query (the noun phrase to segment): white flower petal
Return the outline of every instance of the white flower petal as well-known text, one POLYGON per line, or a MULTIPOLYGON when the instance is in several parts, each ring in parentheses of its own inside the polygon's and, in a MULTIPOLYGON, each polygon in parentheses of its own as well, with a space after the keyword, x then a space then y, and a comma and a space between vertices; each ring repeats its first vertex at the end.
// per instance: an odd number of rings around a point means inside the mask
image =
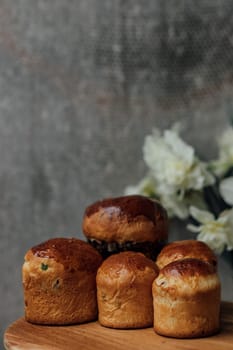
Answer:
POLYGON ((226 210, 221 213, 220 218, 226 218, 229 226, 229 229, 232 233, 232 238, 233 236, 233 208, 226 210))
POLYGON ((155 197, 157 194, 156 185, 154 179, 148 176, 147 176, 140 180, 138 184, 134 186, 130 186, 126 187, 125 191, 125 195, 128 195, 139 194, 151 197, 155 197))
POLYGON ((211 166, 215 174, 220 177, 224 175, 233 165, 233 128, 231 127, 230 127, 221 135, 218 141, 219 147, 219 155, 218 159, 211 162, 211 166))
POLYGON ((197 237, 197 239, 206 243, 215 253, 219 255, 224 251, 225 245, 224 238, 220 237, 217 237, 210 234, 206 234, 200 233, 197 237))
POLYGON ((191 231, 192 232, 200 232, 201 228, 200 226, 196 226, 191 224, 188 224, 187 227, 187 229, 191 231))
MULTIPOLYGON (((163 188, 167 192, 166 187, 173 188, 174 193, 178 192, 183 194, 189 190, 201 190, 205 185, 212 184, 214 180, 210 173, 207 170, 207 165, 204 163, 199 161, 195 156, 193 148, 181 139, 175 130, 165 130, 163 135, 156 129, 152 135, 146 135, 143 150, 143 156, 145 162, 157 183, 158 187, 163 188)), ((159 193, 163 196, 163 191, 159 193)))
POLYGON ((171 149, 176 155, 177 156, 188 164, 188 166, 191 166, 193 162, 194 158, 194 149, 183 141, 174 131, 170 130, 166 130, 164 133, 164 137, 165 141, 170 147, 171 149))
POLYGON ((214 215, 208 211, 200 210, 197 208, 193 206, 191 206, 189 210, 190 211, 190 215, 199 222, 204 224, 214 220, 214 215))
POLYGON ((219 160, 215 160, 211 162, 210 163, 210 168, 216 176, 220 177, 224 175, 227 171, 229 168, 229 164, 227 160, 225 159, 217 159, 219 160))
POLYGON ((233 177, 229 177, 224 179, 220 182, 219 191, 220 189, 220 193, 223 198, 225 202, 231 205, 233 205, 233 177))
POLYGON ((169 217, 171 217, 175 216, 183 220, 188 218, 189 213, 188 209, 188 205, 186 204, 184 200, 181 200, 174 192, 172 193, 163 193, 163 195, 159 197, 162 203, 167 210, 169 215, 169 217))
POLYGON ((139 194, 140 192, 137 185, 133 186, 127 186, 125 189, 124 194, 126 195, 130 195, 139 194))

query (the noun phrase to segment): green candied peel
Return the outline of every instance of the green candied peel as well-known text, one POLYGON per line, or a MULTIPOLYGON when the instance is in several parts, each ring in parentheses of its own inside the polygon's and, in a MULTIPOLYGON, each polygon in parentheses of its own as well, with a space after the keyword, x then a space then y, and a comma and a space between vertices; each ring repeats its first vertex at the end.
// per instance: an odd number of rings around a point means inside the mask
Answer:
POLYGON ((48 269, 48 265, 43 263, 41 263, 41 268, 44 272, 45 271, 48 269))

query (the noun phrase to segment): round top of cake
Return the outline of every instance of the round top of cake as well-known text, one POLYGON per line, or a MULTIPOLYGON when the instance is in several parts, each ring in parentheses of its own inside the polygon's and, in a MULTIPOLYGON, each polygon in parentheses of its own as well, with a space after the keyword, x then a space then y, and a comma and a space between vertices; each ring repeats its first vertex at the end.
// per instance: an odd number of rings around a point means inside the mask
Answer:
POLYGON ((217 257, 208 245, 203 242, 195 240, 181 240, 179 241, 175 241, 166 245, 161 251, 157 258, 156 263, 160 269, 171 262, 174 261, 186 258, 194 258, 202 260, 208 262, 214 266, 217 266, 217 257))
POLYGON ((159 202, 140 195, 129 195, 131 196, 126 196, 104 199, 96 202, 86 208, 83 219, 83 231, 86 237, 90 239, 95 239, 100 241, 113 242, 118 242, 122 243, 131 241, 136 242, 143 242, 147 241, 154 242, 167 239, 168 233, 168 219, 166 210, 159 202))
POLYGON ((105 260, 99 268, 97 274, 97 283, 104 284, 108 285, 109 287, 117 290, 121 286, 125 286, 127 291, 128 286, 135 283, 140 283, 144 284, 146 281, 151 280, 151 283, 158 274, 158 269, 155 263, 151 259, 147 258, 144 254, 136 252, 127 251, 112 255, 105 260))
POLYGON ((167 293, 176 297, 190 297, 199 293, 204 293, 212 290, 216 288, 220 287, 220 283, 215 267, 207 262, 198 259, 190 258, 174 261, 163 267, 160 271, 158 277, 154 280, 153 284, 153 288, 160 290, 160 292, 167 293))
POLYGON ((65 270, 78 271, 90 271, 88 272, 96 271, 102 261, 102 258, 98 252, 89 244, 79 239, 73 238, 52 238, 31 248, 25 255, 25 262, 35 261, 36 259, 39 260, 47 261, 51 260, 62 265, 65 270))

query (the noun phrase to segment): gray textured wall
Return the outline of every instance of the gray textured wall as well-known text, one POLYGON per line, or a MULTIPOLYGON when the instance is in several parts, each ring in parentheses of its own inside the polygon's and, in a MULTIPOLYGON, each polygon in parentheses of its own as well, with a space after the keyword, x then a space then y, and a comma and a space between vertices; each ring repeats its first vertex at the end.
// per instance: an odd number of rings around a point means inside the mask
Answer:
MULTIPOLYGON (((121 195, 127 185, 136 183, 144 173, 144 164, 142 160, 142 145, 145 136, 154 126, 164 128, 179 120, 185 124, 184 138, 208 158, 214 155, 216 150, 214 139, 225 126, 233 112, 233 31, 232 2, 225 0, 179 1, 99 0, 62 1, 0 0, 0 215, 1 231, 0 261, 1 271, 0 300, 0 325, 1 331, 23 312, 21 280, 20 272, 24 254, 32 245, 48 238, 61 235, 82 237, 81 220, 85 206, 95 200, 106 196, 121 195)), ((223 297, 233 301, 232 272, 221 260, 220 265, 224 275, 223 297)))

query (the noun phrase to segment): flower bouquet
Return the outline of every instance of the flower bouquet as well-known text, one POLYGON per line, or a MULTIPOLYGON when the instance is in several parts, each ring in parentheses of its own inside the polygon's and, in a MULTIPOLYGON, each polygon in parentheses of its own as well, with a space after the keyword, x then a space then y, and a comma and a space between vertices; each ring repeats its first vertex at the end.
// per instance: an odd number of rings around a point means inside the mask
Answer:
POLYGON ((174 125, 173 128, 166 130, 162 133, 158 129, 154 129, 151 135, 146 135, 143 147, 143 157, 148 170, 144 178, 135 186, 129 186, 125 189, 126 194, 140 194, 159 199, 167 209, 170 218, 174 217, 187 222, 187 229, 193 232, 197 233, 197 239, 206 242, 218 255, 225 251, 233 251, 233 141, 233 127, 231 126, 222 134, 218 141, 219 153, 216 159, 205 162, 200 159, 196 154, 194 148, 181 139, 179 125, 174 125))

